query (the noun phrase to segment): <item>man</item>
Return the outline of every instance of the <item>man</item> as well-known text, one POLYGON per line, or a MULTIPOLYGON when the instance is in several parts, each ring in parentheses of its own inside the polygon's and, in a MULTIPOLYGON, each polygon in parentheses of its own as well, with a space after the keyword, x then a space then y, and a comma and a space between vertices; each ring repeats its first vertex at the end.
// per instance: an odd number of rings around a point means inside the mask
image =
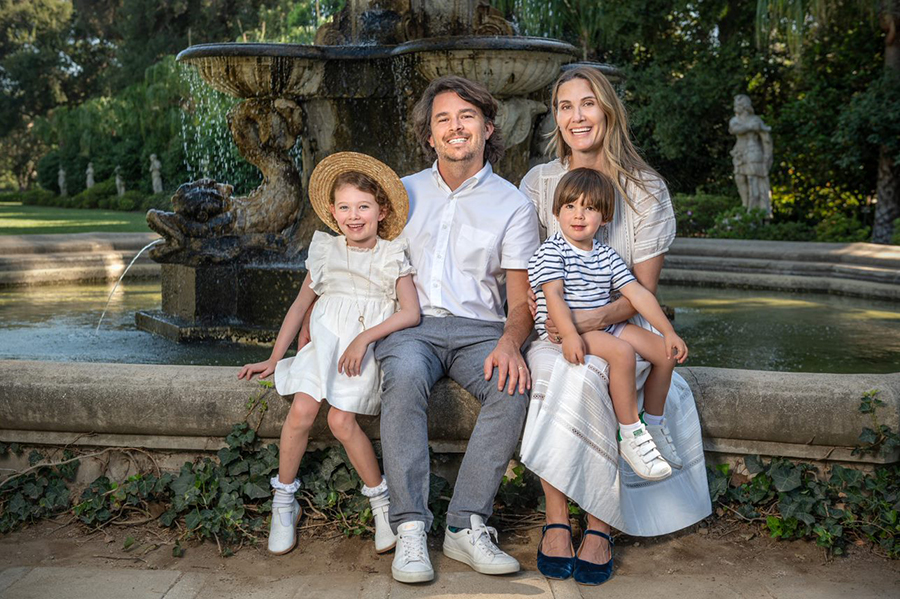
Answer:
POLYGON ((410 217, 402 236, 408 240, 423 317, 419 326, 394 333, 379 343, 374 351, 384 371, 381 434, 385 470, 391 494, 390 522, 399 539, 391 570, 395 579, 406 583, 431 581, 434 577, 425 536, 434 519, 427 506, 429 483, 427 408, 431 388, 440 377, 448 375, 480 400, 482 407, 461 466, 447 516, 444 554, 488 575, 518 572, 518 562, 495 546, 496 530, 486 526, 496 492, 523 427, 530 379, 521 349, 534 324, 527 303, 528 291, 527 262, 539 244, 537 217, 531 204, 513 185, 493 173, 491 163, 502 157, 502 143, 494 122, 498 105, 484 86, 452 75, 433 81, 412 113, 418 141, 437 159, 431 168, 402 179, 410 198, 410 217))

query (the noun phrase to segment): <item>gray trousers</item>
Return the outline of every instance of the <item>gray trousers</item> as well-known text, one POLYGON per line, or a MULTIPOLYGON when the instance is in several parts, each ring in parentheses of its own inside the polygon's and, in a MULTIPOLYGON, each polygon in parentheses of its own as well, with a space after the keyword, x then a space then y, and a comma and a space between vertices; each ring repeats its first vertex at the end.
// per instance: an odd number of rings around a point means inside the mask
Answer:
POLYGON ((383 370, 383 386, 381 424, 381 440, 385 473, 391 494, 390 523, 395 533, 400 523, 417 520, 425 522, 427 531, 432 525, 433 515, 427 506, 430 474, 427 409, 431 388, 442 376, 447 375, 476 397, 483 404, 461 465, 447 515, 447 526, 470 528, 470 515, 478 515, 487 520, 492 512, 493 501, 521 433, 526 413, 528 397, 517 393, 511 396, 505 391, 498 391, 498 368, 489 381, 484 379, 483 363, 494 349, 503 331, 503 324, 459 317, 426 317, 415 327, 397 331, 377 343, 374 352, 383 370))

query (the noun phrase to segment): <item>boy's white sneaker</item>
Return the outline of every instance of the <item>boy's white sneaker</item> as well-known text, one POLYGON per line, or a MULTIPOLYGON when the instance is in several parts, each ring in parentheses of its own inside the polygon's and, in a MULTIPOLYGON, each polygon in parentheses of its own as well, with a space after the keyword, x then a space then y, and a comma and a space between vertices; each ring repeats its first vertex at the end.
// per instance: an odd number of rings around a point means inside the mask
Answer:
POLYGON ((295 498, 290 506, 275 505, 272 510, 268 543, 268 551, 275 555, 281 555, 290 552, 296 544, 296 528, 301 515, 301 507, 295 498))
POLYGON ((625 461, 629 464, 636 475, 643 479, 653 481, 662 480, 670 476, 672 471, 670 466, 662 457, 652 437, 643 423, 632 433, 622 434, 618 444, 620 453, 625 461))
POLYGON ((680 470, 683 466, 683 462, 676 451, 671 434, 664 422, 659 425, 645 425, 647 430, 653 439, 659 452, 667 463, 673 468, 680 470))
POLYGON ((396 550, 392 565, 392 575, 395 580, 406 583, 418 583, 431 581, 435 577, 428 553, 425 525, 424 521, 409 521, 401 524, 398 528, 396 550))
POLYGON ((497 540, 497 532, 495 528, 486 526, 482 518, 476 515, 470 515, 471 528, 466 528, 454 533, 446 528, 443 546, 443 554, 452 559, 465 563, 479 573, 494 575, 514 573, 520 571, 520 564, 516 559, 499 549, 492 539, 497 540))
POLYGON ((391 529, 389 522, 388 516, 390 504, 389 494, 386 492, 369 499, 374 521, 375 531, 375 547, 377 553, 383 553, 392 549, 396 546, 397 538, 391 529))

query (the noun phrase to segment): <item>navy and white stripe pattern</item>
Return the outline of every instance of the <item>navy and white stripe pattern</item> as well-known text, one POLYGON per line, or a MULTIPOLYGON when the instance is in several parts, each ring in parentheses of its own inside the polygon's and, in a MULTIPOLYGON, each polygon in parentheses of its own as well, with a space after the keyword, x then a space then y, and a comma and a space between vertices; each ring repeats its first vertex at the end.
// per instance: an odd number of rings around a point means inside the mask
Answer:
POLYGON ((530 284, 535 292, 537 300, 537 311, 535 319, 535 326, 542 339, 547 339, 546 322, 548 314, 545 296, 542 289, 543 284, 559 279, 563 280, 565 301, 571 310, 599 308, 609 303, 611 293, 636 280, 614 249, 595 240, 592 250, 586 251, 573 247, 559 232, 545 241, 529 261, 528 271, 530 284))

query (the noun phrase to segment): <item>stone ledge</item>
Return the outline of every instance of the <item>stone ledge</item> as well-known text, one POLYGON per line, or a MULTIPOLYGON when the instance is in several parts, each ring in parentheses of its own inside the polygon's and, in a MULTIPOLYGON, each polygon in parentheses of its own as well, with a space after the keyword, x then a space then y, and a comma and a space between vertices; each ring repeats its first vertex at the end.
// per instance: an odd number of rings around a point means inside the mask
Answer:
MULTIPOLYGON (((248 399, 262 392, 256 384, 236 380, 238 368, 17 361, 0 361, 0 421, 5 441, 37 442, 44 437, 45 443, 76 442, 85 445, 121 444, 175 450, 200 450, 225 437, 233 424, 245 419, 248 399)), ((857 412, 862 392, 877 388, 885 405, 879 412, 880 422, 900 431, 900 373, 877 375, 844 375, 768 372, 697 367, 678 369, 693 389, 703 426, 706 450, 734 454, 776 454, 794 458, 889 463, 899 461, 900 451, 885 458, 849 455, 863 427, 872 425, 868 416, 857 412)), ((445 377, 435 386, 429 416, 430 437, 435 451, 450 452, 462 451, 479 411, 478 401, 445 377)), ((290 403, 270 390, 265 390, 269 408, 258 430, 262 437, 276 439, 290 403)), ((314 442, 328 443, 332 441, 322 409, 310 436, 314 442)), ((371 438, 379 438, 378 417, 361 417, 360 422, 371 438)))

